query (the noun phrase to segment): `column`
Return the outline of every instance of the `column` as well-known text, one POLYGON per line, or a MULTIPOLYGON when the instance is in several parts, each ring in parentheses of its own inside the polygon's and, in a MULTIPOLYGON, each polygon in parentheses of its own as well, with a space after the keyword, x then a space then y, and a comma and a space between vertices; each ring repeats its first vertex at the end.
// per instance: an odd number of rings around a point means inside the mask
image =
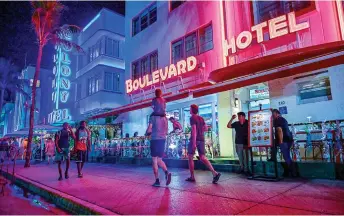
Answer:
POLYGON ((222 157, 234 157, 235 155, 234 149, 233 134, 232 129, 228 129, 227 126, 228 121, 231 119, 232 113, 232 105, 231 100, 233 99, 230 91, 226 91, 217 94, 218 100, 217 98, 218 104, 218 112, 219 134, 219 138, 220 152, 222 157))

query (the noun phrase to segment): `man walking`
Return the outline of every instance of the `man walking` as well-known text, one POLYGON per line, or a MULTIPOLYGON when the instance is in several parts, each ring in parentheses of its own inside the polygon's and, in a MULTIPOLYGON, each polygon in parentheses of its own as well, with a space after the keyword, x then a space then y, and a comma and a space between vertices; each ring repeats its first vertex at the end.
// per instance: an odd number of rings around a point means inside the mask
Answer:
POLYGON ((68 123, 64 123, 63 126, 62 130, 58 131, 55 136, 55 141, 56 149, 57 151, 55 156, 55 160, 58 164, 59 178, 58 180, 60 181, 63 179, 62 176, 62 171, 61 164, 64 159, 66 162, 65 178, 68 179, 69 177, 68 172, 70 164, 70 156, 69 141, 72 137, 75 141, 75 136, 73 131, 72 130, 72 129, 68 123))
POLYGON ((279 111, 280 110, 274 109, 272 112, 273 121, 273 125, 275 129, 275 144, 273 148, 272 149, 272 159, 276 161, 277 147, 278 144, 280 148, 284 159, 287 165, 288 166, 284 168, 284 177, 288 177, 290 172, 293 176, 293 173, 292 160, 290 155, 290 151, 293 141, 292 133, 289 129, 288 123, 286 119, 282 117, 279 111))
POLYGON ((249 157, 247 148, 248 146, 248 122, 245 117, 245 113, 243 112, 239 112, 238 115, 238 120, 240 120, 233 123, 232 123, 235 118, 236 120, 236 115, 233 115, 231 119, 227 124, 227 128, 231 128, 235 129, 236 135, 235 133, 235 137, 236 151, 239 158, 240 168, 239 173, 245 173, 245 172, 249 173, 248 162, 247 164, 248 160, 249 157))
POLYGON ((190 106, 190 110, 191 118, 190 116, 191 133, 190 142, 188 148, 188 156, 189 168, 191 176, 190 177, 186 179, 186 181, 193 182, 195 182, 194 171, 194 163, 193 159, 195 152, 196 148, 197 148, 200 159, 207 167, 212 173, 213 175, 213 183, 216 184, 219 180, 221 173, 216 172, 211 164, 205 155, 205 145, 204 132, 207 131, 207 127, 204 120, 201 116, 198 115, 198 111, 199 111, 198 107, 195 103, 190 106))
POLYGON ((152 186, 158 187, 160 186, 160 182, 159 178, 158 167, 159 166, 162 168, 165 173, 166 185, 169 185, 171 181, 171 174, 167 169, 166 165, 162 159, 164 153, 167 133, 168 133, 168 122, 166 117, 165 116, 161 116, 151 115, 149 121, 149 125, 147 129, 146 134, 147 136, 151 135, 150 146, 152 161, 153 170, 155 177, 155 182, 152 186))
POLYGON ((87 127, 85 120, 80 122, 80 127, 77 129, 76 134, 76 141, 75 148, 77 155, 77 162, 76 160, 78 172, 78 177, 81 178, 83 177, 82 171, 84 164, 86 160, 86 151, 89 150, 90 152, 90 138, 91 134, 87 127))

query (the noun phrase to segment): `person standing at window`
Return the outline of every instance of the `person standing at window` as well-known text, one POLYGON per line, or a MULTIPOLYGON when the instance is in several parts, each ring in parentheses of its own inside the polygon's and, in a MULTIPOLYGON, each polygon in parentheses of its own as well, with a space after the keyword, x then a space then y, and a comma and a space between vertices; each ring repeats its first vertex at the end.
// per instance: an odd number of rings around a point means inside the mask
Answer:
POLYGON ((273 148, 272 149, 272 159, 276 161, 277 147, 278 146, 279 146, 281 150, 284 159, 287 165, 288 166, 284 168, 284 172, 283 175, 288 178, 289 174, 290 174, 294 175, 293 170, 292 164, 292 160, 290 154, 290 150, 293 143, 293 137, 291 132, 289 129, 288 123, 286 119, 282 117, 279 110, 275 109, 272 112, 273 121, 273 125, 275 129, 275 144, 273 148))
POLYGON ((178 133, 182 131, 182 127, 180 123, 173 117, 170 117, 169 119, 173 126, 173 131, 170 133, 178 133))
POLYGON ((236 133, 235 137, 236 151, 239 158, 240 168, 239 172, 237 173, 243 173, 245 172, 249 173, 248 159, 249 157, 247 149, 248 147, 248 122, 245 117, 245 113, 243 112, 239 112, 238 115, 238 120, 240 120, 233 123, 232 123, 237 116, 233 115, 231 119, 227 124, 227 128, 232 128, 234 129, 236 133))
POLYGON ((190 177, 186 179, 186 181, 193 182, 195 182, 194 171, 194 163, 193 159, 196 149, 196 147, 201 161, 206 165, 208 169, 212 172, 213 176, 213 183, 216 184, 219 180, 221 173, 216 172, 211 164, 205 155, 205 143, 204 132, 207 131, 207 126, 205 123, 204 119, 200 116, 198 114, 199 109, 197 105, 193 103, 190 107, 190 111, 191 117, 190 116, 191 133, 190 142, 188 148, 188 156, 189 168, 191 176, 190 177))

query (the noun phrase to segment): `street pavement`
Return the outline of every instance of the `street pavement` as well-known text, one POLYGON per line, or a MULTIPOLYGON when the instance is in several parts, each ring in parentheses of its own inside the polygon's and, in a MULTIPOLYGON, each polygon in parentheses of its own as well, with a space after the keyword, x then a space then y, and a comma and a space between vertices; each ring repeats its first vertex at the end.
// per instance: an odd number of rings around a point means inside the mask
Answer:
MULTIPOLYGON (((239 175, 230 173, 223 173, 218 184, 212 184, 212 177, 210 172, 204 171, 196 171, 196 183, 184 182, 190 173, 185 169, 171 169, 172 175, 172 182, 169 187, 164 186, 164 180, 161 188, 152 187, 154 179, 151 167, 143 167, 132 165, 102 164, 85 164, 83 179, 77 178, 76 164, 72 163, 69 180, 58 181, 57 165, 49 165, 41 163, 24 169, 20 163, 16 169, 16 174, 37 182, 46 186, 94 204, 119 214, 239 214, 247 215, 272 214, 300 215, 315 214, 344 214, 344 182, 331 180, 315 180, 287 179, 277 182, 270 182, 251 180, 239 175)), ((160 169, 160 180, 164 179, 163 173, 160 169)))

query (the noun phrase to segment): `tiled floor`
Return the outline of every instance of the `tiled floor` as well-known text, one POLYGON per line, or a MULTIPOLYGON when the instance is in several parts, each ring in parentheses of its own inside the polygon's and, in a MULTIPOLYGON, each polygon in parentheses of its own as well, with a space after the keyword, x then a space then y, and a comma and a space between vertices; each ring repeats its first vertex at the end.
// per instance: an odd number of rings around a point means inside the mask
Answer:
POLYGON ((182 169, 173 169, 172 184, 168 187, 155 188, 151 186, 154 180, 151 168, 125 165, 101 164, 85 164, 84 178, 77 179, 75 165, 73 164, 70 173, 70 179, 57 182, 57 167, 53 165, 38 164, 25 169, 19 164, 16 173, 48 186, 111 210, 121 214, 285 214, 289 215, 294 214, 344 214, 344 182, 325 180, 296 180, 286 179, 279 182, 249 181, 245 177, 234 174, 223 173, 218 185, 211 184, 212 177, 210 172, 202 171, 196 171, 196 183, 188 183, 183 180, 189 176, 188 170, 182 169))

